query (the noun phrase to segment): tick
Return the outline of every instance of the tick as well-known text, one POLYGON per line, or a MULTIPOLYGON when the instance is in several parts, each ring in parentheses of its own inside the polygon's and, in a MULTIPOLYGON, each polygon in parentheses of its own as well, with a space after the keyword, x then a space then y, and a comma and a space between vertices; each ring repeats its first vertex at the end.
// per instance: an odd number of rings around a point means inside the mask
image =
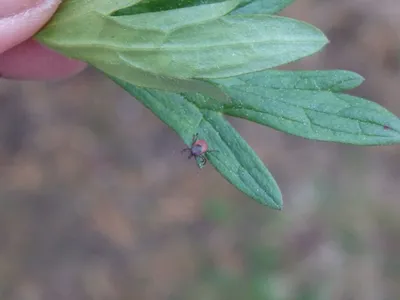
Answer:
POLYGON ((188 159, 190 159, 193 157, 198 158, 200 159, 201 167, 202 167, 206 164, 207 160, 207 159, 204 154, 208 152, 215 152, 218 150, 212 150, 208 149, 208 145, 206 141, 204 140, 199 140, 198 137, 198 133, 194 135, 193 136, 192 142, 191 146, 186 148, 181 151, 181 153, 188 151, 189 153, 188 159))

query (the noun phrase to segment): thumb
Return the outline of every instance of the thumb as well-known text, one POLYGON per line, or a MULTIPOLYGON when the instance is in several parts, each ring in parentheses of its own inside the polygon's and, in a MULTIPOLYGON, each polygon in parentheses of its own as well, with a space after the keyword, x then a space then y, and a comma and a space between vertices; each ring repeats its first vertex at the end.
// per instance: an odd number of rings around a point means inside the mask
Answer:
POLYGON ((0 54, 20 43, 33 36, 51 17, 55 12, 58 6, 61 2, 61 0, 0 0, 0 54))

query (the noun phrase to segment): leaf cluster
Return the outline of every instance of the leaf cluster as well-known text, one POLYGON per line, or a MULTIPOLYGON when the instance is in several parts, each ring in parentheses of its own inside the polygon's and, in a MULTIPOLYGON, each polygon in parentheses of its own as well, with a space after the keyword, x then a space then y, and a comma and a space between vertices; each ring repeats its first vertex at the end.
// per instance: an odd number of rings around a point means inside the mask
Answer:
POLYGON ((193 134, 198 133, 216 152, 206 154, 207 158, 222 175, 240 190, 257 201, 276 209, 282 209, 282 196, 276 181, 252 149, 223 116, 226 115, 246 119, 291 134, 309 139, 360 145, 386 145, 400 142, 400 119, 374 102, 341 93, 359 85, 364 80, 359 75, 348 71, 279 71, 272 68, 297 60, 321 50, 329 42, 324 34, 315 27, 300 21, 275 15, 293 1, 291 0, 69 0, 63 3, 59 11, 49 24, 37 34, 36 38, 48 46, 70 57, 85 61, 102 71, 148 108, 189 144, 193 134))

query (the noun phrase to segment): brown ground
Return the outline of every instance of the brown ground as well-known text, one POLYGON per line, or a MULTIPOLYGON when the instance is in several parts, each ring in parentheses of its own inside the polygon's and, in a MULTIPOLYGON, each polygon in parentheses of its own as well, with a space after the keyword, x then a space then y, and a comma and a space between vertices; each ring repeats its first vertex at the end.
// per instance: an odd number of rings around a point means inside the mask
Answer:
MULTIPOLYGON (((65 82, 49 83, 0 81, 0 296, 6 300, 123 299, 231 299, 282 299, 385 300, 400 299, 400 146, 365 148, 309 141, 286 135, 245 121, 233 120, 235 126, 268 166, 280 184, 285 199, 285 208, 281 213, 264 208, 243 196, 227 183, 209 166, 199 172, 193 161, 187 161, 178 152, 184 145, 174 133, 122 90, 93 69, 65 82)), ((400 2, 396 0, 298 0, 284 14, 314 24, 326 33, 332 43, 322 52, 289 67, 299 69, 346 69, 356 71, 366 78, 365 83, 351 93, 374 100, 400 116, 400 2)))

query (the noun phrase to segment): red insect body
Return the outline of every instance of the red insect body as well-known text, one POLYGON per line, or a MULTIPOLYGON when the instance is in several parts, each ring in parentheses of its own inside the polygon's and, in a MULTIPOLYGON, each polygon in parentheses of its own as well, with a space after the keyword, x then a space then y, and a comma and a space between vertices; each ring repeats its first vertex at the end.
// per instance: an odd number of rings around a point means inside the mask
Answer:
POLYGON ((186 148, 181 151, 182 153, 186 151, 189 152, 188 160, 189 159, 193 157, 197 158, 197 156, 200 160, 201 165, 203 166, 206 164, 207 160, 204 154, 208 152, 217 151, 215 150, 210 150, 209 151, 207 142, 204 140, 198 140, 198 134, 194 134, 191 146, 186 148))
POLYGON ((199 155, 204 154, 208 149, 208 145, 206 141, 204 140, 198 140, 193 143, 191 149, 192 154, 199 155))

